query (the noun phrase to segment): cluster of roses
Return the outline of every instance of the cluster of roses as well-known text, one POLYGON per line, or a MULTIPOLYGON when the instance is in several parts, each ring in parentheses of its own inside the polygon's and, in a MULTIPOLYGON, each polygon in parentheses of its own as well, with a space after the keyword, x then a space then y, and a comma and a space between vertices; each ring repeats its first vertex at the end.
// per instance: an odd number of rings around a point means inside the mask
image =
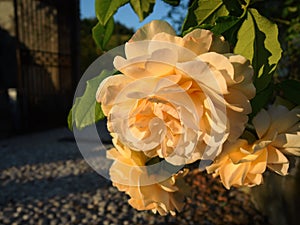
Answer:
POLYGON ((229 46, 223 37, 215 35, 207 30, 195 29, 183 37, 178 37, 168 23, 161 21, 153 21, 137 31, 125 46, 126 58, 116 56, 113 64, 120 74, 109 77, 100 84, 96 97, 108 119, 107 125, 113 139, 114 148, 107 152, 107 158, 114 160, 110 170, 111 179, 116 187, 130 196, 129 203, 138 210, 151 210, 164 215, 182 210, 188 188, 184 181, 187 170, 182 167, 198 160, 204 160, 212 163, 205 166, 207 172, 219 177, 228 190, 231 186, 251 186, 261 184, 263 180, 262 174, 269 168, 279 174, 286 175, 290 164, 285 154, 300 155, 299 115, 300 107, 290 111, 282 106, 271 106, 268 111, 262 109, 251 122, 256 132, 253 140, 240 139, 244 133, 251 107, 249 100, 255 96, 255 88, 252 81, 253 69, 245 57, 230 53, 229 46))

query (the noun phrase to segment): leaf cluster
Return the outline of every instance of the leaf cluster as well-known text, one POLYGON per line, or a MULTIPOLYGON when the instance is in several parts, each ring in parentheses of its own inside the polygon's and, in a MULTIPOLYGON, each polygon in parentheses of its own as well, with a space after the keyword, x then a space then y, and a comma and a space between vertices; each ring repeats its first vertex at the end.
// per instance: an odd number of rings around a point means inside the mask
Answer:
POLYGON ((70 130, 73 130, 73 124, 78 130, 82 129, 99 121, 105 118, 101 108, 101 104, 96 101, 96 93, 100 83, 109 76, 113 75, 117 71, 111 71, 103 70, 99 75, 87 81, 85 90, 82 96, 76 98, 73 106, 69 113, 68 118, 68 126, 70 130))
POLYGON ((222 35, 229 42, 234 53, 242 55, 250 60, 255 72, 254 77, 254 83, 257 93, 255 97, 251 102, 253 111, 250 117, 252 117, 269 102, 273 95, 274 90, 273 79, 273 75, 281 57, 282 51, 278 38, 278 28, 276 24, 260 14, 254 6, 257 1, 246 0, 242 1, 238 0, 217 0, 213 1, 203 0, 194 0, 191 5, 187 16, 182 28, 183 34, 197 28, 202 28, 209 29, 217 35, 222 35))
MULTIPOLYGON (((155 0, 112 0, 114 1, 106 0, 95 0, 95 8, 96 14, 98 21, 97 25, 93 29, 93 37, 96 43, 101 50, 107 50, 107 44, 112 34, 114 27, 114 21, 113 16, 117 11, 120 7, 126 4, 130 4, 131 7, 138 17, 140 21, 143 21, 148 15, 152 13, 155 4, 155 0)), ((174 6, 178 6, 181 0, 163 0, 168 4, 174 6)))

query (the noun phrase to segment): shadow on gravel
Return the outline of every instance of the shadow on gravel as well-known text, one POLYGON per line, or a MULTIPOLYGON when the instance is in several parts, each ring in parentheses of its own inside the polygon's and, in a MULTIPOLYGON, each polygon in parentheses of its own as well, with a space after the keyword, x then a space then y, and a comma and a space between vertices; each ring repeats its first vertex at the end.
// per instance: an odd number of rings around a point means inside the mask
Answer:
POLYGON ((30 181, 23 183, 10 182, 9 185, 1 186, 0 199, 0 205, 4 205, 10 202, 16 203, 20 201, 40 200, 43 201, 46 199, 51 198, 55 196, 61 197, 66 196, 71 193, 75 194, 81 192, 91 192, 97 189, 102 188, 108 188, 111 184, 109 181, 99 175, 95 172, 89 172, 77 175, 70 175, 65 177, 57 178, 52 178, 37 180, 30 181))
MULTIPOLYGON (((42 225, 46 224, 55 225, 69 224, 110 225, 145 225, 149 224, 162 225, 170 224, 185 225, 194 225, 198 224, 207 225, 219 225, 223 224, 240 225, 269 225, 268 219, 260 212, 256 210, 250 200, 250 195, 234 189, 229 191, 224 189, 221 184, 210 176, 201 173, 197 170, 192 170, 187 177, 187 181, 192 187, 192 197, 187 200, 187 204, 183 211, 175 217, 169 216, 164 217, 148 212, 135 210, 127 202, 128 196, 124 193, 111 186, 111 182, 102 177, 90 168, 83 158, 74 141, 71 132, 64 128, 35 134, 26 135, 0 141, 0 224, 22 224, 42 225)), ((99 163, 99 167, 104 167, 105 158, 103 162, 99 163)))
POLYGON ((54 130, 40 133, 18 136, 14 137, 4 140, 0 140, 0 171, 12 167, 20 167, 29 164, 35 165, 33 164, 49 163, 57 161, 75 159, 83 158, 81 154, 77 147, 76 142, 72 141, 63 141, 65 140, 72 139, 73 134, 65 128, 62 128, 54 130))

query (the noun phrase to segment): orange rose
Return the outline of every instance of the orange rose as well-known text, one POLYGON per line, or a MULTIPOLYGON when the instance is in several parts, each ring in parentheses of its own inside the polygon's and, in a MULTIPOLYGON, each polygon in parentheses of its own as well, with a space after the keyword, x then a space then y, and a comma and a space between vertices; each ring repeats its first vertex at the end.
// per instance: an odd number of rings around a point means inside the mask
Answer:
POLYGON ((182 178, 189 172, 186 169, 162 181, 160 178, 161 174, 153 174, 149 175, 146 165, 146 161, 149 160, 142 152, 133 151, 119 143, 115 143, 117 149, 113 148, 107 152, 107 157, 114 160, 114 161, 110 169, 110 174, 113 185, 117 187, 119 191, 123 191, 130 196, 129 203, 131 206, 139 210, 151 210, 155 213, 157 212, 161 215, 166 215, 169 213, 175 216, 176 211, 180 212, 184 205, 185 196, 188 194, 189 188, 182 178))
POLYGON ((255 89, 252 83, 253 69, 245 58, 239 55, 225 54, 228 50, 228 45, 223 38, 214 36, 212 32, 206 30, 196 29, 182 38, 175 36, 175 32, 166 22, 158 21, 153 21, 137 31, 125 46, 126 59, 118 56, 114 60, 114 65, 122 74, 109 77, 101 83, 96 96, 97 101, 101 103, 104 114, 108 117, 108 130, 117 137, 122 144, 135 151, 142 151, 149 157, 158 156, 175 165, 182 165, 194 162, 199 159, 206 159, 213 160, 221 151, 223 143, 227 140, 236 140, 242 133, 251 109, 249 101, 255 94, 255 89))
POLYGON ((261 184, 263 180, 262 174, 266 171, 266 167, 281 175, 286 175, 288 172, 289 162, 284 154, 300 155, 300 137, 299 133, 300 109, 296 108, 290 111, 282 106, 273 106, 267 111, 261 110, 253 120, 253 123, 259 139, 252 144, 248 144, 246 140, 241 139, 232 143, 227 142, 224 146, 224 149, 221 155, 217 157, 214 163, 206 168, 209 173, 213 173, 214 176, 219 176, 224 186, 228 189, 232 186, 252 186, 261 184))

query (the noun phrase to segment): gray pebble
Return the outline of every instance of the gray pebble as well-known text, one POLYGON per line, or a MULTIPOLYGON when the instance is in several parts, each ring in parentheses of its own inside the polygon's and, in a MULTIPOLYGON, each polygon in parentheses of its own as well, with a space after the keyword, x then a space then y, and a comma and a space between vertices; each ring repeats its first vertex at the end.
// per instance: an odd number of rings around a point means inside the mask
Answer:
MULTIPOLYGON (((195 205, 176 217, 164 217, 148 212, 141 212, 134 209, 127 202, 128 196, 124 193, 119 191, 108 181, 101 177, 89 167, 82 157, 75 143, 58 141, 65 133, 70 134, 64 130, 60 129, 59 130, 36 134, 18 138, 13 138, 11 142, 7 144, 7 148, 0 150, 7 152, 2 152, 2 157, 0 157, 0 224, 21 224, 46 225, 77 224, 130 225, 153 224, 161 225, 166 224, 197 224, 204 224, 218 224, 211 221, 205 222, 206 215, 197 217, 194 215, 202 210, 205 205, 198 209, 199 204, 195 205), (197 222, 190 221, 197 218, 197 222)), ((207 212, 210 216, 217 210, 208 210, 207 212)), ((236 192, 232 192, 230 198, 236 198, 236 192)), ((258 212, 253 210, 254 217, 258 217, 258 212)), ((267 224, 269 223, 260 222, 255 224, 267 224)))

